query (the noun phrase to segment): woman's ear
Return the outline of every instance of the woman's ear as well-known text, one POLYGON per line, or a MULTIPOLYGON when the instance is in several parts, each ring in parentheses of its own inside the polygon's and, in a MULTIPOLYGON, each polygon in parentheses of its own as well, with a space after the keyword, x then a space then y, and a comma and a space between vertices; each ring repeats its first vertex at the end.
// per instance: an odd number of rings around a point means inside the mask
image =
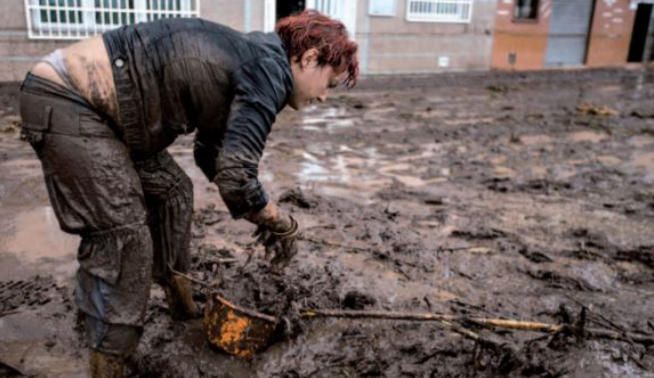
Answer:
POLYGON ((310 48, 303 53, 301 58, 300 61, 300 67, 304 68, 309 66, 313 63, 317 63, 318 57, 318 50, 315 48, 310 48))

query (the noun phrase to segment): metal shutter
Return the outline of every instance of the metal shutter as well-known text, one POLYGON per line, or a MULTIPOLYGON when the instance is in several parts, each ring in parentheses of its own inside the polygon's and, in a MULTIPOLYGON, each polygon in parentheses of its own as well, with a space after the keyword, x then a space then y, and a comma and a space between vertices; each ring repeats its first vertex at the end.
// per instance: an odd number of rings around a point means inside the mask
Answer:
POLYGON ((593 0, 552 0, 552 10, 545 61, 545 67, 552 67, 570 65, 580 65, 584 64, 588 34, 590 26, 590 21, 592 12, 593 0))

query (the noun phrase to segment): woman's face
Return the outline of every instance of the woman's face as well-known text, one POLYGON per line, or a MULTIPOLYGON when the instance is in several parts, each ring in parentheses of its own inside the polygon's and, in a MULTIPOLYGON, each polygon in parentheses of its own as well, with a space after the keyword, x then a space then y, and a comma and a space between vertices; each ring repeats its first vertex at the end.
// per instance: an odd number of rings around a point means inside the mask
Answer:
POLYGON ((336 71, 331 65, 320 66, 317 61, 318 51, 314 48, 308 50, 300 57, 294 59, 291 65, 294 81, 294 87, 293 92, 289 100, 289 104, 293 109, 298 110, 316 101, 323 102, 327 99, 328 90, 337 87, 339 83, 343 82, 346 73, 345 70, 336 71))

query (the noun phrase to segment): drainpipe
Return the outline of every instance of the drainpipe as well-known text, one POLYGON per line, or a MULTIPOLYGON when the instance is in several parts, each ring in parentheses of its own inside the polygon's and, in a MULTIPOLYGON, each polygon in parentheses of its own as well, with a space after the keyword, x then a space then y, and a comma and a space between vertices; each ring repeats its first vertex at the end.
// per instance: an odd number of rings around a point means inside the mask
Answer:
POLYGON ((247 33, 251 31, 252 29, 251 20, 252 22, 252 5, 251 0, 244 0, 244 21, 243 19, 244 31, 247 33))

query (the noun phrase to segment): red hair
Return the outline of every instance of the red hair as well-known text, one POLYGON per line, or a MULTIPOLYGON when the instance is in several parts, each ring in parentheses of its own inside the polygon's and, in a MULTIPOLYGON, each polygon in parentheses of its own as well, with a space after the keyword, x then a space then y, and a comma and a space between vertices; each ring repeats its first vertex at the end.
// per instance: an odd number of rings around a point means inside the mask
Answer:
POLYGON ((276 25, 276 31, 286 48, 289 60, 300 57, 308 50, 315 47, 318 51, 318 63, 322 66, 328 64, 336 70, 345 69, 349 73, 344 83, 349 89, 356 84, 359 73, 356 42, 349 40, 346 28, 342 22, 330 18, 314 10, 306 10, 300 13, 283 18, 276 25))

